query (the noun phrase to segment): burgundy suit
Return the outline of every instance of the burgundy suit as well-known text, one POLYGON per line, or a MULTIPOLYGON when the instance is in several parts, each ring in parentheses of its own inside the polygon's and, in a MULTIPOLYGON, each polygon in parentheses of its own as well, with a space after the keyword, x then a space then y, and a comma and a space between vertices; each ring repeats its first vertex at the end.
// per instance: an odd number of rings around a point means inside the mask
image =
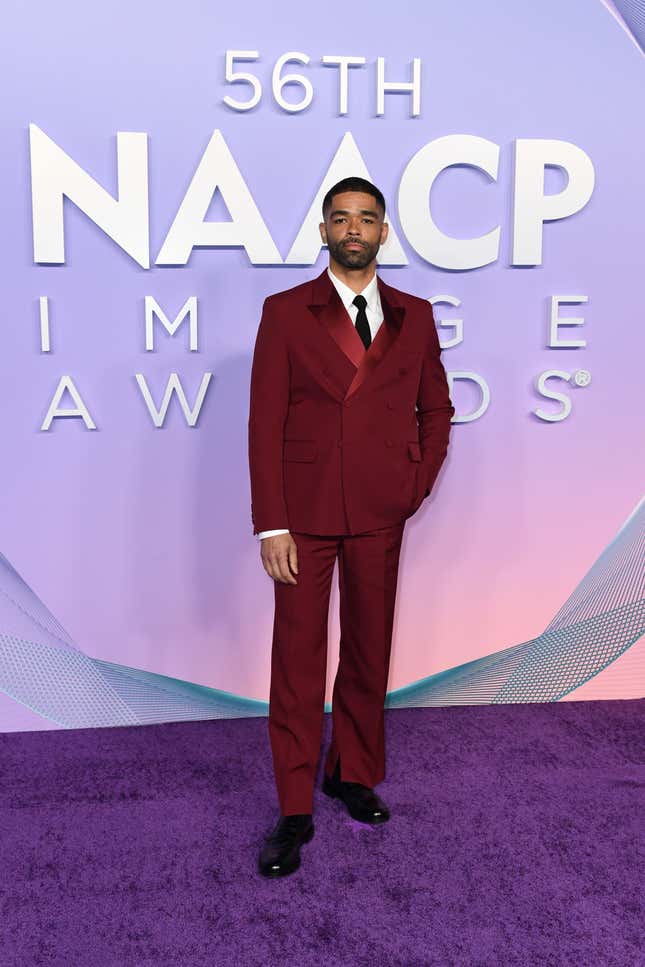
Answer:
POLYGON ((253 532, 288 527, 298 548, 298 585, 274 582, 275 597, 269 726, 279 800, 283 814, 312 812, 313 786, 320 748, 326 669, 328 604, 335 559, 339 561, 341 639, 339 666, 333 693, 333 737, 325 768, 329 775, 340 755, 341 779, 373 786, 384 777, 383 706, 387 683, 400 545, 405 523, 430 492, 447 453, 452 407, 430 302, 398 290, 377 279, 384 320, 367 351, 334 286, 324 270, 317 278, 266 298, 255 344, 250 386, 249 453, 253 532))

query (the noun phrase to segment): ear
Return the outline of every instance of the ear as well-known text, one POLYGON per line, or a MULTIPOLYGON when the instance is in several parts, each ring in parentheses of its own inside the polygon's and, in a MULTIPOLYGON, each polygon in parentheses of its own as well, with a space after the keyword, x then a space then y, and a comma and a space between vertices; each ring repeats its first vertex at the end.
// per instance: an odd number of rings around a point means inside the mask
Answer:
POLYGON ((389 226, 388 222, 384 222, 381 229, 380 244, 384 244, 388 236, 389 226))
POLYGON ((324 222, 319 222, 319 229, 321 237, 323 244, 327 245, 327 236, 325 224, 324 222))

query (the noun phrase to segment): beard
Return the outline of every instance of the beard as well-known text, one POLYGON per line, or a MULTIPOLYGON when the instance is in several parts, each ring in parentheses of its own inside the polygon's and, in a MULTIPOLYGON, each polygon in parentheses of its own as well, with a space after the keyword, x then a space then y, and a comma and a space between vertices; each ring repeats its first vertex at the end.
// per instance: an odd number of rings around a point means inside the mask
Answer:
POLYGON ((359 244, 363 247, 359 250, 347 250, 346 245, 347 239, 337 243, 332 243, 328 242, 328 250, 335 260, 338 263, 349 269, 361 269, 366 267, 375 257, 380 247, 380 243, 369 244, 362 241, 355 241, 351 244, 359 244))

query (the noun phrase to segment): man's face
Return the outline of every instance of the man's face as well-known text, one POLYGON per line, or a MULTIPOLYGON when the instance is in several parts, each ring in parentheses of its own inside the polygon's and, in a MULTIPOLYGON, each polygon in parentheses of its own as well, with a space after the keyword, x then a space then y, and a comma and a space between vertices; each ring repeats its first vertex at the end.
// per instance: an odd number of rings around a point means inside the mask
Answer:
POLYGON ((387 237, 388 226, 383 219, 383 212, 373 196, 367 193, 348 191, 333 196, 331 207, 320 225, 321 238, 328 247, 331 258, 341 265, 349 269, 363 269, 374 260, 379 249, 387 237))

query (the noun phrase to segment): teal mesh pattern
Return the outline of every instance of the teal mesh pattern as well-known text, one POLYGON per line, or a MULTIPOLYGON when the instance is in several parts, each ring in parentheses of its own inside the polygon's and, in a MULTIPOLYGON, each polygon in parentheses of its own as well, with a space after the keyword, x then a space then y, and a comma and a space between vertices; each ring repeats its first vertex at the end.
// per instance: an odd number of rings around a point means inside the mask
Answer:
POLYGON ((644 595, 645 517, 645 497, 625 523, 547 627, 547 632, 587 621, 601 614, 617 611, 627 606, 640 603, 642 608, 644 595))
POLYGON ((64 650, 7 635, 0 634, 0 688, 12 697, 63 727, 75 728, 255 716, 268 714, 268 703, 244 698, 214 689, 160 675, 87 657, 76 650, 64 650))
MULTIPOLYGON (((429 677, 387 695, 387 707, 556 701, 599 673, 642 636, 645 626, 645 594, 643 561, 645 548, 645 503, 643 499, 540 636, 429 677)), ((62 727, 88 727, 267 715, 268 703, 249 699, 215 689, 85 656, 8 561, 0 554, 0 689, 62 727)))
POLYGON ((140 721, 164 721, 263 716, 268 714, 268 703, 239 696, 223 691, 182 680, 106 662, 94 660, 104 678, 111 683, 120 696, 124 697, 140 721))
POLYGON ((389 694, 386 704, 390 707, 426 705, 477 704, 556 701, 602 671, 640 638, 645 630, 645 497, 639 504, 541 635, 529 641, 427 678, 389 694))
POLYGON ((94 661, 74 648, 63 649, 5 634, 0 634, 0 688, 9 695, 51 720, 64 727, 85 727, 126 724, 136 724, 139 720, 127 702, 102 674, 94 661))
POLYGON ((62 727, 73 728, 151 723, 165 721, 267 715, 268 704, 176 679, 91 658, 80 651, 70 636, 4 556, 0 555, 0 690, 62 727))

